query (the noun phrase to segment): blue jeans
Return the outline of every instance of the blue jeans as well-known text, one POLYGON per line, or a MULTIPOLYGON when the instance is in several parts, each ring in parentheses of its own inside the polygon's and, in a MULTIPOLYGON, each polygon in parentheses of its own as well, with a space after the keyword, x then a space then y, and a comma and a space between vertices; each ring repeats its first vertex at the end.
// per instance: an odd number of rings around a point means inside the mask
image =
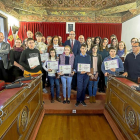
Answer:
POLYGON ((66 76, 61 76, 62 85, 63 91, 63 97, 66 98, 66 86, 68 90, 68 98, 70 98, 71 92, 71 87, 72 77, 66 76))
POLYGON ((88 90, 89 92, 89 96, 96 96, 97 90, 98 88, 99 76, 97 81, 89 81, 88 90), (93 89, 92 87, 93 85, 93 89))
POLYGON ((105 76, 105 84, 107 87, 107 80, 108 80, 107 76, 105 76))
POLYGON ((77 73, 77 102, 84 101, 85 97, 86 88, 89 80, 89 76, 87 74, 83 74, 77 73))
POLYGON ((56 96, 58 99, 60 91, 59 79, 55 79, 57 78, 53 76, 48 76, 49 82, 50 80, 50 85, 51 97, 54 98, 54 82, 56 86, 56 96))

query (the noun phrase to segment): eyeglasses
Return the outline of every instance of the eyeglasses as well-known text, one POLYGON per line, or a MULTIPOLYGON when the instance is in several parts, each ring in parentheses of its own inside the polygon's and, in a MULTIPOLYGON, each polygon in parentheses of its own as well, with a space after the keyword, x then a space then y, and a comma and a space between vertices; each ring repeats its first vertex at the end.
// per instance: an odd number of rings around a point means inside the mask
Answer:
POLYGON ((71 35, 76 35, 74 34, 68 34, 71 35))
POLYGON ((134 47, 139 47, 137 46, 131 46, 134 47))

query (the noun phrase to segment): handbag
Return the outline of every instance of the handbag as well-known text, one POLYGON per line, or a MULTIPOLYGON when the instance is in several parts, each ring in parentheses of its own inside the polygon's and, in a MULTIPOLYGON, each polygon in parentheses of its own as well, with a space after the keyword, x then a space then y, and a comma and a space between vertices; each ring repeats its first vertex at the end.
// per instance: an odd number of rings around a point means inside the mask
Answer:
MULTIPOLYGON (((90 74, 94 75, 94 68, 91 68, 89 73, 86 73, 89 75, 90 74)), ((90 75, 90 81, 97 81, 98 80, 98 76, 97 78, 92 78, 90 75)))

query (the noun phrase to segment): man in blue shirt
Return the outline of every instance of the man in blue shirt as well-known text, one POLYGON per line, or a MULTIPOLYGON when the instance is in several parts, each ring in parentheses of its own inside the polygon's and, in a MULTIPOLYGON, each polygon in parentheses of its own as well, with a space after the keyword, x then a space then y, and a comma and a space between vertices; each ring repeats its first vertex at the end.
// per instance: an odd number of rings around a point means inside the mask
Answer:
POLYGON ((84 106, 86 106, 86 103, 84 102, 85 98, 85 94, 87 85, 89 81, 89 75, 86 75, 88 74, 84 71, 78 72, 77 65, 78 67, 78 63, 89 64, 91 65, 91 59, 90 55, 86 54, 86 45, 84 44, 82 44, 80 49, 81 53, 80 54, 76 56, 75 61, 74 67, 77 72, 77 101, 75 105, 76 106, 78 106, 80 103, 84 106))

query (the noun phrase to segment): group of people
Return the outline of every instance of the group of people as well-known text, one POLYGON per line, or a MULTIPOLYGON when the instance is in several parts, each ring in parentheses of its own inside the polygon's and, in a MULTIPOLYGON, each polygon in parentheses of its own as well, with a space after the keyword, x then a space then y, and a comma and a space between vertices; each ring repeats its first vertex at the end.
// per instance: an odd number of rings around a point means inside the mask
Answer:
POLYGON ((77 107, 80 103, 84 106, 86 106, 85 99, 85 95, 88 91, 90 103, 95 103, 96 101, 95 97, 98 89, 99 89, 99 92, 105 92, 106 87, 107 83, 107 78, 109 74, 114 75, 122 74, 132 81, 137 82, 138 77, 140 77, 140 58, 140 44, 137 38, 132 38, 131 41, 132 50, 127 51, 125 43, 122 41, 118 42, 117 38, 114 34, 110 36, 111 45, 107 43, 110 41, 106 38, 101 39, 101 37, 88 37, 86 42, 83 35, 79 36, 78 40, 75 39, 75 32, 71 31, 66 41, 62 43, 62 36, 47 36, 47 44, 44 42, 46 41, 41 32, 36 32, 36 42, 33 38, 33 34, 31 31, 27 31, 27 38, 23 41, 19 38, 15 40, 15 44, 11 49, 9 43, 3 42, 4 36, 2 32, 0 32, 0 80, 4 80, 9 82, 13 82, 18 78, 29 75, 39 74, 43 73, 42 79, 43 93, 48 93, 45 87, 46 79, 50 86, 51 96, 51 102, 54 103, 54 85, 56 88, 56 100, 61 102, 60 93, 60 81, 62 84, 63 98, 63 103, 70 103, 71 89, 77 90, 77 101, 75 105, 77 107), (48 60, 49 62, 58 61, 58 65, 71 65, 71 73, 67 74, 62 73, 59 69, 50 69, 47 65, 48 60), (79 71, 79 64, 89 64, 90 68, 90 72, 84 71, 79 71), (38 61, 38 64, 31 66, 29 63, 29 58, 31 61, 31 58, 38 58, 33 60, 38 61), (56 47, 64 47, 64 52, 61 54, 57 54, 56 47), (41 60, 41 54, 45 54, 43 53, 48 53, 48 58, 45 60, 41 60), (113 63, 114 67, 112 67, 109 65, 113 63))

